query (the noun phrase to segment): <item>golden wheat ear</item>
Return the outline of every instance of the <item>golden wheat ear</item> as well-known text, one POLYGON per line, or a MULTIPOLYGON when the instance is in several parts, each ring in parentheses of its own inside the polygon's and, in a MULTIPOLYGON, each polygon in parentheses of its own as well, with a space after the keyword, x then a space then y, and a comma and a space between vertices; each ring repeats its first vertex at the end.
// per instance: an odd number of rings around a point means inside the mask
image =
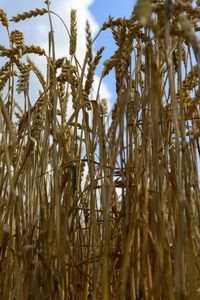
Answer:
POLYGON ((17 22, 32 18, 33 17, 41 16, 47 13, 48 11, 48 10, 44 8, 42 9, 30 10, 29 12, 25 12, 22 14, 18 14, 18 15, 11 18, 10 21, 13 22, 17 23, 17 22))
POLYGON ((8 20, 7 15, 1 8, 0 11, 0 21, 3 26, 6 27, 7 31, 9 26, 8 24, 8 20))
POLYGON ((77 33, 76 16, 76 10, 71 9, 73 10, 71 10, 70 25, 70 46, 69 51, 70 55, 75 55, 77 42, 77 33))

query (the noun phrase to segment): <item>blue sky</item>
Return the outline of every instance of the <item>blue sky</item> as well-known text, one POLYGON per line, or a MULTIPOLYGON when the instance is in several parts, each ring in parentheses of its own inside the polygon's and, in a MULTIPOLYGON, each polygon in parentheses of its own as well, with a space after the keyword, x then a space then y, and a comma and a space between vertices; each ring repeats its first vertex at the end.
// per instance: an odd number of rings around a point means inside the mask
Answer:
MULTIPOLYGON (((98 32, 98 30, 111 14, 114 18, 125 17, 130 17, 134 4, 134 0, 115 0, 52 0, 51 3, 51 9, 60 15, 69 27, 69 23, 70 11, 72 8, 77 9, 78 29, 79 33, 78 40, 77 55, 80 61, 83 59, 83 54, 85 50, 85 24, 86 18, 90 22, 93 35, 98 32)), ((11 25, 11 30, 17 29, 24 32, 25 37, 25 43, 28 44, 40 45, 46 49, 48 48, 48 38, 49 24, 47 15, 35 18, 11 25)), ((0 8, 6 12, 9 19, 18 14, 32 9, 46 7, 44 1, 40 0, 31 1, 23 0, 0 0, 0 8)), ((58 18, 53 17, 53 21, 56 45, 56 54, 57 58, 69 55, 68 50, 69 41, 64 27, 58 18)), ((105 46, 105 50, 103 55, 102 62, 110 57, 114 53, 115 45, 110 30, 105 30, 96 41, 94 47, 94 51, 97 51, 100 47, 105 46)), ((104 81, 101 90, 101 96, 107 98, 110 102, 110 107, 115 100, 115 90, 114 75, 112 72, 104 81)), ((6 45, 8 44, 6 33, 1 36, 1 44, 6 45)), ((42 62, 36 57, 36 62, 45 70, 45 66, 41 66, 46 62, 42 62)), ((97 70, 97 74, 99 77, 103 67, 101 64, 97 70)), ((97 77, 93 86, 97 86, 98 82, 98 78, 97 77)), ((1 31, 4 30, 1 26, 1 31)))

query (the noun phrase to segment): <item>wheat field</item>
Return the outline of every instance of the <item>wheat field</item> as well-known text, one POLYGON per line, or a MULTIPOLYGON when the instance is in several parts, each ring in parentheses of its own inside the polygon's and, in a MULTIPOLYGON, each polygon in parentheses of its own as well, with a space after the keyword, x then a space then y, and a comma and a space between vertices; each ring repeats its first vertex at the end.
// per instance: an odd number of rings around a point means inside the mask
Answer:
POLYGON ((114 19, 111 15, 105 22, 96 36, 92 38, 90 24, 86 21, 86 50, 84 62, 80 64, 75 53, 78 46, 76 10, 70 12, 70 28, 68 29, 69 47, 67 57, 56 58, 52 13, 49 1, 45 1, 45 8, 22 13, 8 20, 6 12, 0 9, 1 31, 6 29, 9 40, 9 47, 0 44, 0 55, 3 62, 0 73, 0 299, 34 299, 82 300, 91 299, 134 299, 154 300, 161 299, 200 299, 200 184, 199 180, 200 160, 200 43, 198 38, 200 15, 200 2, 184 1, 138 0, 129 18, 114 19), (23 33, 17 30, 10 31, 10 25, 45 14, 49 15, 49 54, 37 45, 27 45, 23 33), (92 46, 105 29, 111 31, 116 49, 108 60, 102 61, 104 46, 94 53, 92 46), (115 73, 115 85, 109 88, 116 90, 116 98, 111 111, 108 111, 108 100, 101 98, 101 83, 111 71, 115 73), (29 92, 31 74, 35 74, 40 85, 37 99, 31 99, 29 92), (91 97, 96 67, 103 62, 103 69, 96 95, 91 97), (47 71, 45 76, 31 57, 33 53, 46 59, 47 71), (70 100, 74 109, 68 109, 70 100), (18 101, 19 94, 23 101, 18 101))

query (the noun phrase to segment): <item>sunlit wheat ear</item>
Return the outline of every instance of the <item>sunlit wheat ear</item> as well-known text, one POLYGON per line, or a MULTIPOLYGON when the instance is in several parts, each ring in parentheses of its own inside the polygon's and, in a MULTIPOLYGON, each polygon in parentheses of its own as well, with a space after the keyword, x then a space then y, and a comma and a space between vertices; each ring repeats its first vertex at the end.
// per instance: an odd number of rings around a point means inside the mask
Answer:
POLYGON ((10 62, 6 62, 5 65, 0 68, 0 76, 4 75, 4 73, 5 73, 9 70, 10 66, 10 62))
POLYGON ((0 56, 10 58, 14 57, 14 56, 19 54, 19 50, 15 48, 11 49, 7 49, 7 48, 1 45, 0 44, 0 49, 1 53, 0 51, 0 56))
POLYGON ((24 64, 23 67, 23 69, 21 69, 20 74, 18 77, 17 88, 18 89, 16 89, 19 94, 23 91, 25 91, 28 87, 29 80, 30 68, 24 64))
POLYGON ((31 10, 29 12, 25 12, 22 14, 18 14, 18 15, 11 18, 10 21, 15 22, 24 21, 22 20, 28 19, 34 17, 41 16, 48 12, 45 8, 41 9, 31 10))
POLYGON ((28 46, 24 45, 24 48, 23 46, 22 51, 20 48, 20 52, 18 48, 8 49, 0 45, 0 56, 5 57, 16 59, 16 55, 20 57, 23 55, 32 53, 40 55, 44 55, 46 56, 45 50, 37 46, 31 45, 33 46, 28 46))
POLYGON ((16 145, 16 135, 13 124, 12 123, 10 119, 8 111, 1 97, 1 94, 0 97, 0 106, 2 115, 4 119, 6 125, 9 131, 10 135, 11 144, 15 147, 16 145))
POLYGON ((59 91, 59 96, 61 112, 61 115, 63 126, 66 120, 67 110, 68 101, 69 99, 69 95, 65 90, 65 83, 60 82, 59 84, 59 88, 58 93, 59 91))
POLYGON ((87 53, 86 51, 87 58, 87 62, 90 68, 92 61, 93 57, 92 48, 92 37, 90 25, 88 21, 86 21, 86 43, 87 53))
POLYGON ((62 67, 66 60, 64 57, 62 58, 58 58, 55 62, 55 66, 56 70, 62 67))
POLYGON ((110 126, 108 130, 109 146, 109 158, 111 161, 111 166, 112 164, 112 160, 114 152, 114 148, 116 139, 116 133, 117 127, 119 116, 119 101, 117 101, 114 105, 113 109, 112 110, 112 121, 110 126))
POLYGON ((23 49, 23 55, 26 54, 31 54, 29 53, 37 54, 41 56, 47 56, 45 50, 43 49, 39 46, 36 46, 33 45, 29 46, 24 46, 23 49))
POLYGON ((77 69, 74 65, 71 64, 69 60, 66 59, 64 63, 62 65, 61 72, 59 76, 58 77, 58 81, 61 82, 69 82, 71 84, 73 80, 75 75, 76 75, 77 69))
POLYGON ((108 100, 106 98, 102 98, 104 99, 101 99, 100 103, 102 108, 103 113, 106 117, 108 114, 108 100))
POLYGON ((117 62, 117 55, 115 54, 113 55, 107 60, 103 62, 104 68, 102 72, 102 77, 104 77, 109 74, 109 73, 115 66, 117 62))
MULTIPOLYGON (((83 92, 83 97, 86 101, 88 98, 89 93, 92 83, 93 80, 92 75, 93 71, 91 70, 93 69, 92 64, 93 57, 92 44, 92 38, 90 25, 87 19, 86 24, 86 49, 85 63, 89 64, 88 65, 89 70, 88 71, 87 78, 85 86, 85 90, 83 92), (86 89, 86 85, 88 86, 86 89)), ((92 109, 91 108, 90 104, 87 105, 88 110, 92 109)))
POLYGON ((9 27, 8 22, 8 21, 6 13, 1 9, 0 10, 0 21, 3 26, 6 27, 7 31, 8 29, 8 25, 9 27))
MULTIPOLYGON (((104 52, 104 47, 102 47, 102 48, 98 50, 96 55, 93 60, 89 65, 88 71, 85 84, 84 93, 84 99, 87 101, 91 91, 93 80, 94 82, 94 76, 95 70, 102 56, 103 50, 104 52)), ((89 106, 88 107, 89 109, 89 106)))
POLYGON ((183 89, 186 91, 190 91, 194 89, 198 84, 198 68, 196 65, 192 67, 190 71, 187 75, 183 82, 183 89))
POLYGON ((16 48, 23 48, 24 42, 24 34, 21 32, 17 30, 13 31, 12 31, 10 35, 10 39, 11 43, 16 45, 16 48))
POLYGON ((59 74, 58 79, 59 83, 64 83, 66 82, 70 84, 71 91, 72 97, 73 108, 75 108, 78 103, 77 102, 78 81, 77 78, 77 68, 74 66, 70 64, 70 62, 66 59, 64 63, 63 62, 62 67, 60 75, 59 74))
POLYGON ((4 74, 0 76, 0 91, 3 90, 6 85, 11 77, 12 75, 13 77, 18 75, 16 71, 6 71, 8 72, 4 72, 4 74))
POLYGON ((21 107, 18 102, 14 99, 12 100, 14 100, 14 104, 17 108, 20 114, 20 116, 18 117, 22 117, 23 113, 23 111, 21 107))
POLYGON ((28 126, 28 121, 29 115, 32 122, 32 129, 33 133, 35 130, 35 136, 36 140, 40 135, 43 128, 44 123, 46 116, 46 108, 48 104, 48 100, 46 94, 40 92, 40 96, 39 97, 35 103, 31 108, 28 112, 27 110, 22 116, 21 115, 18 124, 18 138, 21 139, 26 131, 28 126))
POLYGON ((44 89, 45 89, 46 83, 43 75, 39 69, 31 59, 28 55, 27 57, 27 61, 29 64, 31 70, 35 73, 43 88, 44 89))
POLYGON ((71 11, 70 26, 70 47, 69 51, 70 55, 74 55, 76 51, 77 37, 77 33, 76 16, 76 10, 72 9, 71 11))
POLYGON ((43 129, 44 129, 44 125, 46 114, 46 109, 47 99, 46 95, 41 95, 37 102, 37 104, 34 108, 33 113, 33 117, 32 115, 33 120, 32 131, 31 129, 32 136, 34 139, 39 140, 41 134, 43 129))

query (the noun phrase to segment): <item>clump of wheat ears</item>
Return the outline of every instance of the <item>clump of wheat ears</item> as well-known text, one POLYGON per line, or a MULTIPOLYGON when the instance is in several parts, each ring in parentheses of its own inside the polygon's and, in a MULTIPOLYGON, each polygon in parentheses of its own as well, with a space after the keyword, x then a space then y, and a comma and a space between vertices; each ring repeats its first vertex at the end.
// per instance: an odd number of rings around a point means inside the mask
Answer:
POLYGON ((200 240, 200 195, 199 191, 200 123, 199 81, 200 77, 200 49, 198 35, 200 14, 199 1, 162 1, 138 0, 129 18, 114 18, 110 15, 94 38, 91 33, 90 24, 86 21, 86 54, 82 65, 78 62, 77 49, 79 42, 77 35, 77 12, 73 9, 69 12, 70 22, 69 30, 59 15, 51 10, 50 1, 45 1, 46 7, 19 14, 8 20, 6 12, 0 9, 1 30, 6 30, 10 47, 0 46, 0 55, 5 60, 0 69, 0 299, 104 299, 198 299, 200 295, 200 262, 199 258, 200 240), (15 23, 35 17, 42 17, 46 14, 49 19, 49 52, 36 45, 27 45, 22 31, 16 30, 10 31, 10 22, 15 23), (116 47, 112 56, 103 62, 103 68, 96 95, 91 97, 96 70, 104 54, 104 46, 94 53, 93 47, 99 35, 103 35, 105 30, 110 30, 116 47), (66 57, 56 59, 52 13, 64 23, 69 41, 69 50, 66 57), (108 100, 101 97, 101 83, 111 71, 115 73, 115 85, 109 88, 116 90, 116 97, 112 109, 108 112, 108 100), (33 72, 41 86, 36 100, 29 94, 30 77, 33 72), (47 72, 46 77, 35 63, 32 54, 43 56, 46 60, 47 72), (19 93, 23 97, 24 103, 18 101, 19 93), (71 101, 74 109, 68 109, 71 101))

